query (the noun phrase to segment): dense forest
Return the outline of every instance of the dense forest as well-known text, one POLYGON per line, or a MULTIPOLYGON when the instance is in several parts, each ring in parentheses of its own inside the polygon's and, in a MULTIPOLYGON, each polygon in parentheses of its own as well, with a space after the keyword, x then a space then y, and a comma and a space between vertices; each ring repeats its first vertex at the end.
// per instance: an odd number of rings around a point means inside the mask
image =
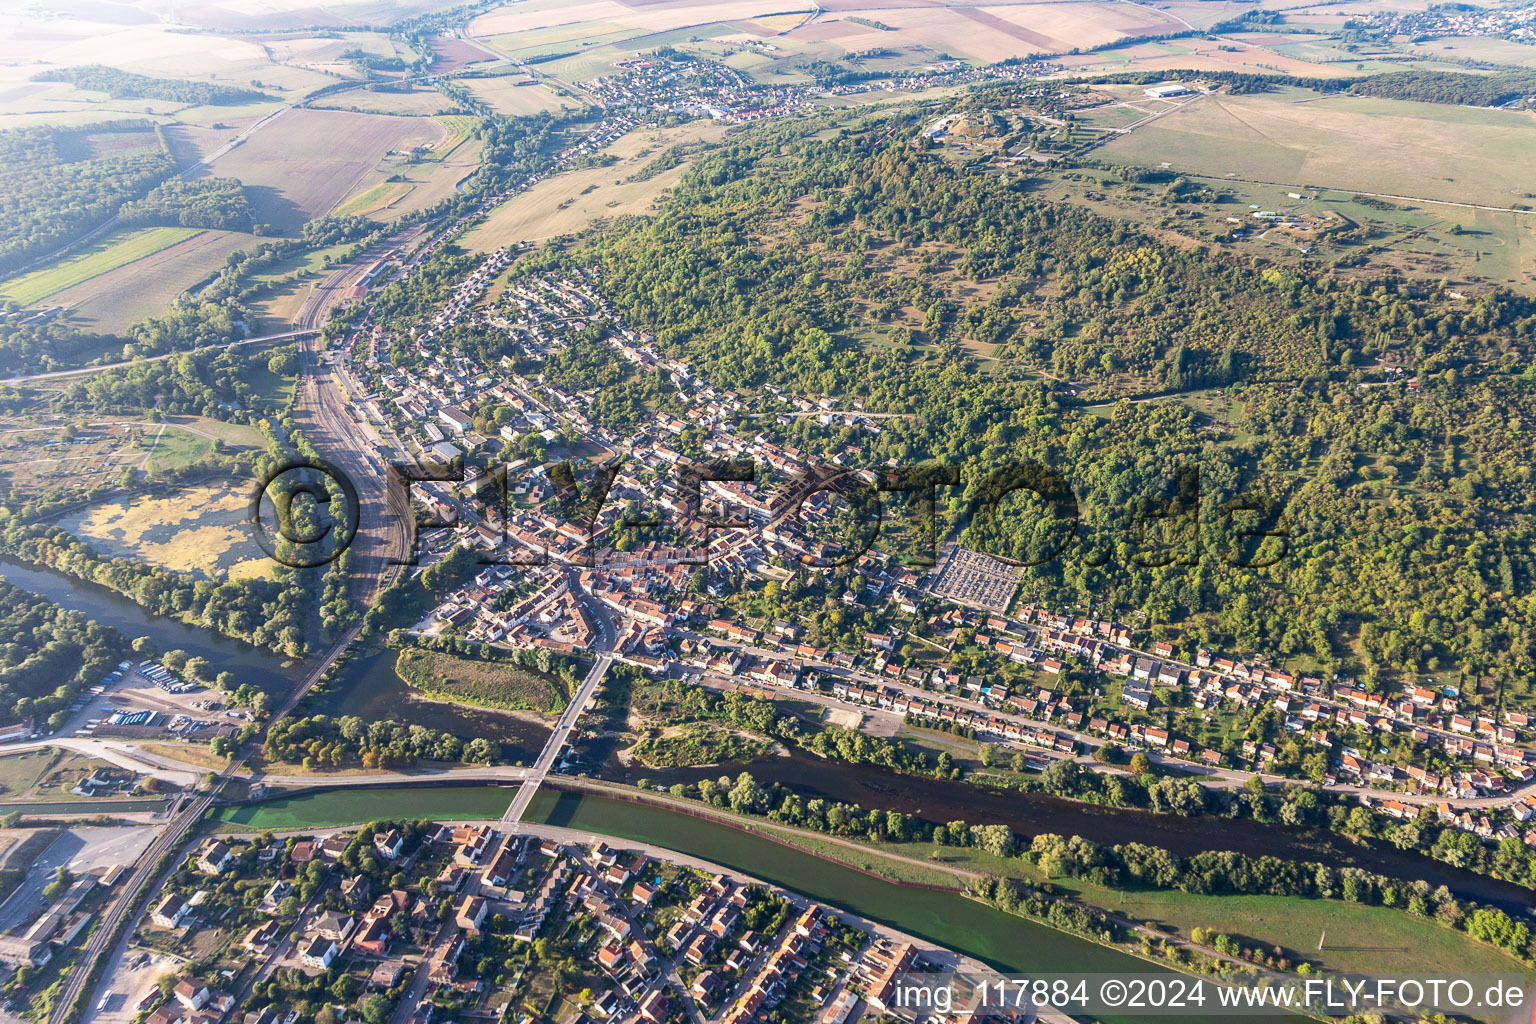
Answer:
POLYGON ((1351 85, 1348 90, 1351 94, 1446 104, 1477 106, 1495 106, 1536 94, 1536 70, 1511 70, 1485 74, 1439 71, 1413 70, 1372 76, 1351 85))
POLYGON ((251 213, 240 180, 232 178, 208 178, 189 181, 176 177, 163 182, 155 187, 143 198, 125 203, 118 212, 121 224, 132 226, 167 225, 249 232, 253 225, 251 213))
POLYGON ((64 712, 83 686, 95 684, 130 652, 129 641, 116 631, 93 621, 78 612, 63 609, 42 598, 0 580, 0 725, 9 725, 30 716, 37 728, 60 726, 64 712))
POLYGON ((80 89, 107 93, 113 99, 156 99, 192 105, 234 105, 273 98, 258 91, 203 82, 158 78, 133 73, 102 65, 87 65, 45 71, 32 75, 33 81, 69 83, 80 89))
POLYGON ((176 171, 147 122, 137 121, 94 125, 88 131, 45 127, 0 130, 0 274, 16 270, 31 260, 49 253, 85 232, 107 221, 125 201, 144 195, 149 188, 176 171))
POLYGON ((64 411, 123 412, 153 408, 170 415, 193 415, 252 422, 279 414, 277 403, 257 392, 252 381, 261 381, 263 368, 270 373, 292 376, 298 366, 294 348, 290 345, 274 351, 253 351, 249 348, 211 348, 182 354, 166 360, 140 362, 122 368, 75 379, 63 388, 59 408, 64 411))
POLYGON ((625 220, 567 250, 548 250, 519 263, 530 274, 559 264, 600 269, 603 290, 625 318, 719 386, 862 400, 868 410, 917 414, 883 423, 880 434, 800 420, 772 436, 827 456, 857 451, 862 465, 940 460, 965 466, 963 487, 940 494, 948 524, 975 546, 1025 560, 1053 550, 1062 534, 1042 529, 1017 497, 983 518, 989 472, 1009 462, 1040 462, 1067 480, 1082 516, 1060 556, 1027 570, 1024 593, 1059 604, 1099 605, 1177 626, 1196 641, 1296 659, 1317 670, 1357 672, 1374 688, 1415 672, 1461 675, 1466 693, 1527 695, 1536 647, 1528 625, 1536 552, 1514 517, 1536 510, 1536 490, 1522 454, 1524 425, 1536 419, 1536 381, 1523 371, 1536 335, 1536 312, 1529 299, 1494 289, 1466 298, 1392 279, 1348 280, 1165 243, 1124 223, 1104 221, 1078 206, 1036 199, 1027 175, 985 172, 909 146, 878 144, 891 123, 810 139, 805 125, 766 126, 696 162, 657 215, 625 220), (1085 409, 1058 381, 1130 381, 1153 393, 1220 385, 1236 389, 1226 435, 1178 400, 1085 409), (1180 465, 1199 471, 1179 518, 1186 538, 1149 545, 1148 514, 1176 499, 1180 465), (1418 375, 1418 390, 1382 382, 1381 363, 1418 375), (1285 528, 1291 538, 1270 543, 1252 534, 1285 528), (998 358, 984 369, 978 350, 998 358))

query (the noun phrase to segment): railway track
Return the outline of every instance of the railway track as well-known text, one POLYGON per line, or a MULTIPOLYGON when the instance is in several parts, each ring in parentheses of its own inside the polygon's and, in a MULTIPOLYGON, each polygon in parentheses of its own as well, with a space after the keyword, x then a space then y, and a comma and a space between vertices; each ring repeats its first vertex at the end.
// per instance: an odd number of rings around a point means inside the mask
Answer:
POLYGON ((138 893, 154 875, 163 856, 172 850, 211 807, 219 791, 227 780, 245 767, 244 758, 227 765, 210 787, 173 818, 140 856, 133 873, 124 885, 121 896, 107 908, 85 947, 77 965, 67 973, 50 1009, 48 1024, 62 1024, 69 1020, 87 984, 100 984, 103 979, 95 978, 95 968, 101 956, 120 941, 126 941, 128 930, 119 931, 126 918, 142 909, 135 907, 138 893))

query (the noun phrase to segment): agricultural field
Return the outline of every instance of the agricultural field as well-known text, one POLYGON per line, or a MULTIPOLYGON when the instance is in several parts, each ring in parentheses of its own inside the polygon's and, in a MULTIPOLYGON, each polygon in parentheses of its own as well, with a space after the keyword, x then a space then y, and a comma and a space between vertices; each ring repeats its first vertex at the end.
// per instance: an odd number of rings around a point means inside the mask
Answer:
POLYGON ((428 698, 508 711, 523 711, 551 714, 563 710, 569 696, 559 678, 526 667, 514 661, 488 661, 462 658, 438 652, 409 648, 399 652, 395 667, 396 674, 414 689, 428 698))
POLYGON ((487 251, 520 241, 535 241, 579 231, 599 220, 647 212, 663 191, 671 187, 686 172, 687 161, 640 181, 628 181, 671 146, 699 139, 714 141, 724 136, 727 126, 712 123, 655 131, 633 132, 616 141, 607 151, 619 159, 610 166, 584 168, 552 176, 503 203, 480 225, 467 234, 460 244, 471 251, 487 251))
POLYGON ((292 232, 308 219, 321 215, 358 188, 370 188, 407 164, 403 153, 417 146, 433 146, 443 139, 447 130, 436 119, 296 108, 269 122, 240 146, 202 167, 198 176, 233 177, 242 180, 257 220, 292 232))
POLYGON ((432 38, 430 45, 437 58, 434 69, 445 73, 459 70, 468 65, 496 60, 499 55, 470 40, 453 35, 444 34, 432 38))
POLYGON ((214 580, 263 572, 271 563, 251 538, 247 516, 250 488, 245 481, 233 480, 185 487, 169 497, 126 497, 102 502, 62 519, 59 525, 108 557, 128 557, 179 571, 194 571, 214 580))
MULTIPOLYGON (((255 236, 239 232, 204 230, 164 248, 51 295, 48 302, 66 307, 71 322, 87 332, 121 333, 136 322, 165 312, 176 298, 217 271, 230 254, 259 241, 255 236)), ((155 230, 195 230, 191 229, 150 229, 155 230)))
POLYGON ((310 104, 316 109, 356 110, 384 114, 429 116, 454 109, 455 104, 436 88, 419 87, 398 91, 371 90, 360 88, 329 94, 310 104))
POLYGON ((20 276, 0 284, 0 298, 25 306, 34 304, 45 298, 188 240, 199 234, 201 229, 173 227, 155 227, 118 231, 49 266, 20 276))
POLYGON ((612 0, 586 0, 574 3, 558 3, 551 0, 522 0, 502 6, 470 22, 469 33, 475 37, 503 36, 565 26, 595 26, 610 31, 625 29, 641 33, 656 33, 726 21, 747 20, 757 15, 774 13, 779 9, 769 0, 727 0, 717 3, 687 2, 632 6, 612 0))
POLYGON ((545 110, 557 110, 568 107, 577 108, 582 102, 564 94, 561 88, 530 79, 523 75, 505 75, 495 77, 462 79, 461 83, 492 110, 507 116, 526 116, 545 110))
POLYGON ((1067 2, 989 6, 897 7, 858 11, 853 4, 836 4, 828 13, 786 33, 789 39, 831 42, 847 52, 897 47, 922 47, 979 62, 990 62, 1036 53, 1058 52, 1097 46, 1130 36, 1180 31, 1184 25, 1148 7, 1115 3, 1067 2), (833 10, 879 22, 885 29, 859 24, 833 14, 833 10))
POLYGON ((1429 58, 1482 61, 1512 67, 1536 68, 1536 48, 1511 40, 1483 37, 1460 37, 1450 36, 1400 44, 1405 51, 1429 58))
POLYGON ((1341 95, 1322 96, 1299 88, 1239 96, 1211 95, 1105 144, 1097 153, 1107 160, 1214 177, 1355 191, 1506 208, 1529 200, 1533 185, 1522 157, 1536 147, 1536 122, 1519 113, 1341 95))

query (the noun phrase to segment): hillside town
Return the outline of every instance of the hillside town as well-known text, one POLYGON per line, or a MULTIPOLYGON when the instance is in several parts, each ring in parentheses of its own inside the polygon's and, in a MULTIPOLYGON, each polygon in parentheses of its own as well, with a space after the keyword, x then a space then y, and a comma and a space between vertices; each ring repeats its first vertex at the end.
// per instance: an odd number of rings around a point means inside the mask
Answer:
POLYGON ((872 438, 883 430, 881 417, 833 401, 777 393, 753 399, 713 385, 683 361, 665 356, 643 329, 623 322, 603 296, 598 271, 510 276, 511 251, 501 249, 466 277, 432 321, 403 332, 363 319, 349 339, 350 361, 338 363, 381 460, 463 465, 463 482, 428 480, 411 484, 422 522, 446 525, 421 535, 440 554, 448 542, 472 549, 487 566, 411 629, 422 638, 447 634, 510 649, 541 648, 569 656, 589 648, 598 632, 588 595, 623 623, 618 658, 653 674, 680 676, 708 685, 750 684, 807 692, 1020 749, 1032 768, 1118 746, 1189 766, 1223 784, 1287 774, 1374 801, 1383 814, 1405 816, 1430 803, 1445 822, 1488 839, 1536 837, 1520 825, 1536 811, 1531 724, 1523 713, 1468 714, 1455 687, 1410 686, 1398 694, 1373 692, 1351 680, 1292 675, 1262 657, 1238 658, 1158 640, 1142 648, 1128 625, 1028 606, 1013 611, 1018 570, 990 556, 950 545, 933 566, 916 565, 879 545, 854 553, 862 590, 843 592, 839 604, 875 625, 855 648, 827 649, 804 643, 796 623, 753 629, 730 615, 727 580, 781 581, 790 567, 844 564, 851 553, 831 528, 840 498, 881 481, 856 442, 826 457, 773 441, 771 428, 804 416, 872 438), (488 366, 465 348, 440 344, 464 326, 505 337, 531 361, 598 339, 617 359, 666 380, 686 411, 621 428, 595 414, 598 391, 518 372, 512 356, 488 366), (1203 744, 1191 725, 1273 721, 1270 734, 1203 744), (987 673, 921 665, 899 653, 909 640, 949 657, 964 654, 987 673), (560 458, 586 473, 598 500, 581 502, 575 475, 561 476, 560 458), (745 479, 708 479, 725 466, 746 464, 745 479), (1386 758, 1385 738, 1417 754, 1386 758), (666 528, 636 531, 635 518, 666 528))

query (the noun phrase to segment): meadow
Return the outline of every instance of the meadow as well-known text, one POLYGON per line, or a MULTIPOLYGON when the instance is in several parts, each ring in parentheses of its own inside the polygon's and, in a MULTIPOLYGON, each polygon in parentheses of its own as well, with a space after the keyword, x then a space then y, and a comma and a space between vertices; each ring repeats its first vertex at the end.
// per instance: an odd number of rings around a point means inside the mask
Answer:
POLYGON ((622 137, 606 150, 619 160, 607 167, 588 167, 551 176, 525 192, 519 193, 492 211, 484 222, 468 233, 460 243, 469 251, 488 251, 519 241, 536 241, 582 230, 598 220, 648 212, 654 202, 686 172, 687 161, 641 181, 627 181, 673 145, 700 138, 713 141, 723 136, 727 126, 716 124, 696 124, 658 131, 636 131, 622 137))
POLYGON ((1528 200, 1533 184, 1525 168, 1525 157, 1536 148, 1536 121, 1515 112, 1340 95, 1321 96, 1308 90, 1289 88, 1270 93, 1235 96, 1211 95, 1107 143, 1097 153, 1109 161, 1169 169, 1214 177, 1369 192, 1447 202, 1508 207, 1528 200))
POLYGON ((396 674, 413 688, 427 697, 501 710, 552 713, 563 710, 567 700, 563 685, 556 677, 540 673, 515 662, 472 660, 438 652, 408 648, 399 653, 395 666, 396 674))
POLYGON ((199 234, 201 229, 173 227, 156 227, 118 231, 48 266, 14 278, 0 285, 0 297, 24 305, 30 305, 56 293, 175 245, 199 234))

